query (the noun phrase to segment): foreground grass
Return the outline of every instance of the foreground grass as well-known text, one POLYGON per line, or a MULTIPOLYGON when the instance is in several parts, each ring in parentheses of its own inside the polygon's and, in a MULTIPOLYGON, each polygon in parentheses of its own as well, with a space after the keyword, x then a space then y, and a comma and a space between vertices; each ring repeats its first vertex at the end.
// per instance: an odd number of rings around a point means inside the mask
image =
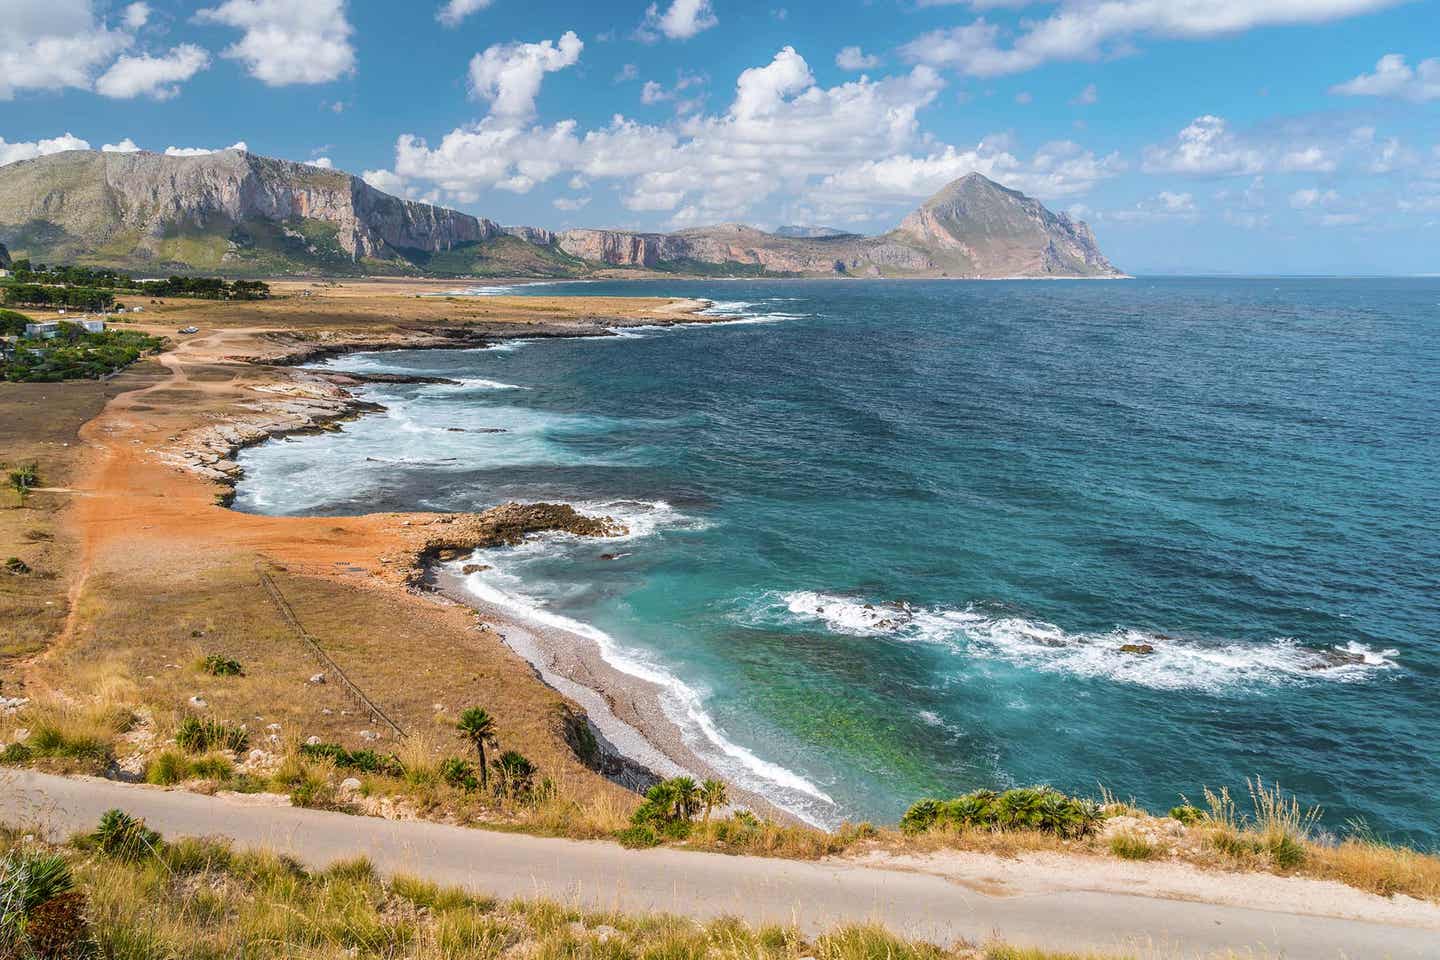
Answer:
POLYGON ((1165 818, 1110 799, 1096 804, 1038 789, 974 794, 948 801, 919 802, 898 829, 849 823, 832 832, 767 820, 733 808, 701 817, 697 808, 667 813, 658 817, 656 803, 613 792, 583 791, 550 781, 543 770, 521 790, 492 779, 490 789, 479 789, 472 776, 454 777, 462 743, 411 738, 394 754, 288 742, 266 767, 246 763, 247 732, 239 722, 200 721, 184 711, 135 710, 125 705, 136 687, 111 667, 100 664, 87 685, 97 693, 88 701, 43 700, 0 722, 0 762, 64 773, 103 773, 116 769, 118 753, 135 749, 134 726, 145 713, 149 750, 128 762, 135 775, 155 785, 177 785, 207 793, 224 790, 286 794, 294 805, 381 816, 403 815, 487 828, 574 839, 617 839, 629 846, 666 844, 719 853, 805 859, 866 853, 921 855, 961 850, 1011 857, 1040 852, 1158 862, 1183 862, 1210 869, 1329 879, 1381 896, 1404 895, 1440 904, 1440 856, 1388 844, 1358 828, 1338 837, 1316 829, 1318 814, 1277 788, 1252 780, 1247 801, 1238 801, 1226 791, 1205 791, 1205 807, 1180 806, 1165 818), (29 735, 17 744, 13 739, 22 726, 29 735))
POLYGON ((212 957, 419 960, 487 960, 516 954, 543 960, 801 960, 1105 960, 1090 954, 1059 954, 996 944, 940 946, 902 939, 875 925, 848 925, 808 941, 793 926, 754 927, 730 917, 703 923, 673 916, 588 912, 555 901, 500 901, 406 876, 382 878, 365 858, 340 861, 321 871, 308 871, 291 860, 265 852, 239 851, 212 839, 165 842, 134 823, 117 828, 112 814, 99 832, 58 848, 43 847, 11 830, 0 832, 0 902, 26 903, 25 916, 0 926, 0 953, 23 960, 44 956, 128 959, 212 957))

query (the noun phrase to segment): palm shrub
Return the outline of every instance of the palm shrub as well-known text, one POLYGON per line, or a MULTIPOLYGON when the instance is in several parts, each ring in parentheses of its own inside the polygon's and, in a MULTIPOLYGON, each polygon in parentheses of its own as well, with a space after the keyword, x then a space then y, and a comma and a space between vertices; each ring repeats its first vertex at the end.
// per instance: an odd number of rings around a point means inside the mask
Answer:
POLYGON ((722 807, 729 803, 728 791, 724 782, 710 777, 701 784, 700 793, 700 799, 704 806, 703 820, 705 824, 709 824, 713 810, 718 807, 722 807))
POLYGON ((493 761, 492 765, 500 781, 501 791, 509 796, 520 797, 530 793, 537 769, 531 761, 517 751, 509 750, 493 761))
POLYGON ((176 731, 175 742, 188 752, 199 753, 218 748, 228 749, 238 753, 245 751, 249 745, 248 733, 243 725, 232 727, 216 720, 188 715, 181 722, 176 731))
POLYGON ((120 860, 130 862, 138 861, 156 854, 164 843, 159 833, 145 826, 144 822, 118 809, 112 809, 103 813, 96 830, 90 837, 102 853, 120 860))
POLYGON ((243 668, 239 661, 219 655, 208 655, 202 662, 202 670, 206 673, 213 676, 243 676, 243 668))
POLYGON ((36 908, 53 898, 69 892, 74 889, 74 880, 69 865, 62 856, 18 849, 0 858, 0 956, 11 956, 5 948, 15 948, 24 933, 27 920, 36 908))
POLYGON ((1033 830, 1067 839, 1082 837, 1092 833, 1103 818, 1101 807, 1091 800, 1069 796, 1049 786, 1010 789, 1002 793, 980 789, 945 802, 931 798, 919 800, 903 815, 900 826, 905 832, 915 834, 939 827, 956 829, 975 828, 1002 830, 1033 830))
POLYGON ((475 767, 471 762, 455 757, 448 757, 442 761, 439 770, 440 776, 443 781, 451 786, 469 791, 478 790, 479 784, 475 775, 475 767))
POLYGON ((479 756, 480 785, 482 789, 488 787, 487 765, 485 747, 496 742, 494 718, 483 708, 472 707, 462 713, 456 725, 459 735, 473 745, 479 756))

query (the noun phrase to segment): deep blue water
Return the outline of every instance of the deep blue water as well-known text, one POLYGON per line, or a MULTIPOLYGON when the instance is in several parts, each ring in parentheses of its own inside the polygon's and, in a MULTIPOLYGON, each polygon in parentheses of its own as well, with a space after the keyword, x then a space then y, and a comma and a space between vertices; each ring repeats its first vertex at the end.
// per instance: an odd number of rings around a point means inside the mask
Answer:
POLYGON ((1323 806, 1330 825, 1361 816, 1379 832, 1431 846, 1440 842, 1440 280, 1140 280, 1129 282, 649 282, 529 288, 535 292, 698 295, 727 302, 730 315, 770 321, 644 332, 622 338, 518 343, 501 349, 350 356, 336 368, 411 371, 467 378, 464 386, 372 388, 390 411, 331 434, 247 450, 240 509, 297 513, 480 508, 508 499, 565 500, 629 517, 640 534, 619 544, 552 540, 502 552, 477 588, 529 600, 605 631, 630 659, 675 680, 674 710, 694 743, 738 780, 825 822, 862 817, 893 820, 915 796, 1042 781, 1089 793, 1102 785, 1155 808, 1260 774, 1323 806), (1150 644, 1150 656, 1120 653, 1123 643, 1150 644))

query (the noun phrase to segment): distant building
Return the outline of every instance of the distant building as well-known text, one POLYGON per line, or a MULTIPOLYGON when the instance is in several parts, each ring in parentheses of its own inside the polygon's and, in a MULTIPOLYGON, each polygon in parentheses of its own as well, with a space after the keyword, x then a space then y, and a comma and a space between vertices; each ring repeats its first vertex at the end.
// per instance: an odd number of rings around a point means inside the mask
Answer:
POLYGON ((62 324, 79 325, 88 333, 102 333, 106 330, 104 320, 90 319, 61 320, 27 324, 25 328, 25 336, 29 338, 51 339, 59 334, 62 324))

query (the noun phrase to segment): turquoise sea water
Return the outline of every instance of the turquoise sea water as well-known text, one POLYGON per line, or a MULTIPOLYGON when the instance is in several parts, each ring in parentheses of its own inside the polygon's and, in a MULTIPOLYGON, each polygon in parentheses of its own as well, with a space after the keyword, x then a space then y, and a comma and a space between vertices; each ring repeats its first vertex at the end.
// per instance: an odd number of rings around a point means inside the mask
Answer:
POLYGON ((480 593, 602 630, 616 660, 671 684, 668 706, 692 744, 735 779, 824 824, 862 817, 892 820, 917 796, 1042 781, 1089 793, 1100 784, 1156 808, 1259 773, 1322 805, 1331 827, 1360 816, 1381 833, 1431 846, 1440 842, 1440 394, 1440 280, 1139 280, 1131 282, 624 282, 527 288, 537 293, 692 295, 718 300, 729 325, 633 331, 611 339, 519 342, 488 350, 385 353, 337 358, 332 367, 448 375, 462 385, 368 388, 389 411, 323 435, 246 450, 238 509, 278 513, 479 509, 508 499, 568 501, 630 519, 636 535, 612 544, 553 538, 495 554, 495 569, 473 578, 480 593), (1123 643, 1150 644, 1150 656, 1120 653, 1123 643))

